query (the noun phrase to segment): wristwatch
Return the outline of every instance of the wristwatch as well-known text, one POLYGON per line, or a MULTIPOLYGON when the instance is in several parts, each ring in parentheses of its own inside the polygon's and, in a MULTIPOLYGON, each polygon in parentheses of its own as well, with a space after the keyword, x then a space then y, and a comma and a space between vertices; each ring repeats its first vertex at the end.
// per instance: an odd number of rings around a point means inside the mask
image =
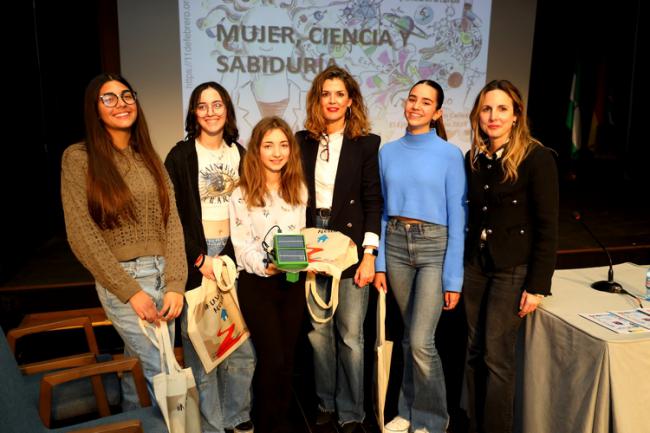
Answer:
POLYGON ((370 254, 374 256, 377 256, 378 254, 378 250, 375 248, 366 247, 364 250, 364 254, 370 254))

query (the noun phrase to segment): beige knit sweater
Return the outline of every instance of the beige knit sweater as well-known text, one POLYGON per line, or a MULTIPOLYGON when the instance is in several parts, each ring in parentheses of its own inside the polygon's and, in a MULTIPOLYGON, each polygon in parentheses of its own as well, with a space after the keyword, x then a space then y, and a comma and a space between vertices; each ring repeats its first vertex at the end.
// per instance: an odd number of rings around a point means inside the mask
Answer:
POLYGON ((118 228, 101 230, 89 214, 87 198, 86 179, 88 167, 86 148, 84 144, 74 144, 64 151, 62 162, 61 191, 68 240, 73 252, 99 283, 125 303, 142 288, 118 263, 143 256, 159 255, 165 257, 165 271, 166 291, 183 293, 187 275, 187 270, 182 229, 176 207, 172 183, 164 170, 170 198, 170 213, 167 226, 164 225, 155 179, 138 155, 130 147, 122 151, 116 150, 114 160, 119 171, 134 196, 137 222, 124 219, 118 228))

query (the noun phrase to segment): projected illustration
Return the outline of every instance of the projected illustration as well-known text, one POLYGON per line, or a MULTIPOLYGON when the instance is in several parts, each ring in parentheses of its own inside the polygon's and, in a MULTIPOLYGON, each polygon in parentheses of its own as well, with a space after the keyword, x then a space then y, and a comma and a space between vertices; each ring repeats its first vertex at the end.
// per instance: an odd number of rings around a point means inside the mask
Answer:
POLYGON ((183 88, 183 100, 186 105, 192 89, 203 81, 216 80, 230 91, 236 108, 242 143, 246 144, 253 125, 263 116, 280 115, 296 130, 303 128, 306 93, 314 76, 330 64, 335 63, 348 69, 360 83, 369 109, 372 128, 386 142, 401 136, 405 125, 402 113, 403 101, 411 85, 421 79, 433 79, 444 87, 446 98, 443 108, 449 140, 463 149, 469 148, 469 127, 467 119, 473 100, 485 81, 490 15, 490 0, 437 0, 425 1, 373 0, 315 0, 297 1, 237 0, 179 0, 183 88))

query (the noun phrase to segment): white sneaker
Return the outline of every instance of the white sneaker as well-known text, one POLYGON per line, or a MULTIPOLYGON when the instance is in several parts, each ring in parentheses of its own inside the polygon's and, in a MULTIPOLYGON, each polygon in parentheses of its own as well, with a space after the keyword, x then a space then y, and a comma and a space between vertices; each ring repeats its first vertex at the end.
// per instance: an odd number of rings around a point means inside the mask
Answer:
POLYGON ((385 431, 389 433, 408 433, 410 425, 410 421, 407 420, 399 416, 395 417, 395 418, 385 425, 385 431))
POLYGON ((429 433, 427 429, 425 428, 421 428, 414 430, 414 432, 412 433, 429 433))

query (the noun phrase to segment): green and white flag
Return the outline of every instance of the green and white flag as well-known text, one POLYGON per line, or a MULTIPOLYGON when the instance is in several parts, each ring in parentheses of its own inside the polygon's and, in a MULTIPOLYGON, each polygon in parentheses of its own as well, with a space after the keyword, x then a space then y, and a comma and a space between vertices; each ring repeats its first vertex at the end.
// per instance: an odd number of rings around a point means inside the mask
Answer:
POLYGON ((568 110, 566 122, 566 127, 571 131, 571 147, 570 152, 572 157, 576 158, 581 145, 582 138, 581 135, 581 129, 579 99, 579 68, 576 68, 576 72, 574 72, 572 83, 568 110))

